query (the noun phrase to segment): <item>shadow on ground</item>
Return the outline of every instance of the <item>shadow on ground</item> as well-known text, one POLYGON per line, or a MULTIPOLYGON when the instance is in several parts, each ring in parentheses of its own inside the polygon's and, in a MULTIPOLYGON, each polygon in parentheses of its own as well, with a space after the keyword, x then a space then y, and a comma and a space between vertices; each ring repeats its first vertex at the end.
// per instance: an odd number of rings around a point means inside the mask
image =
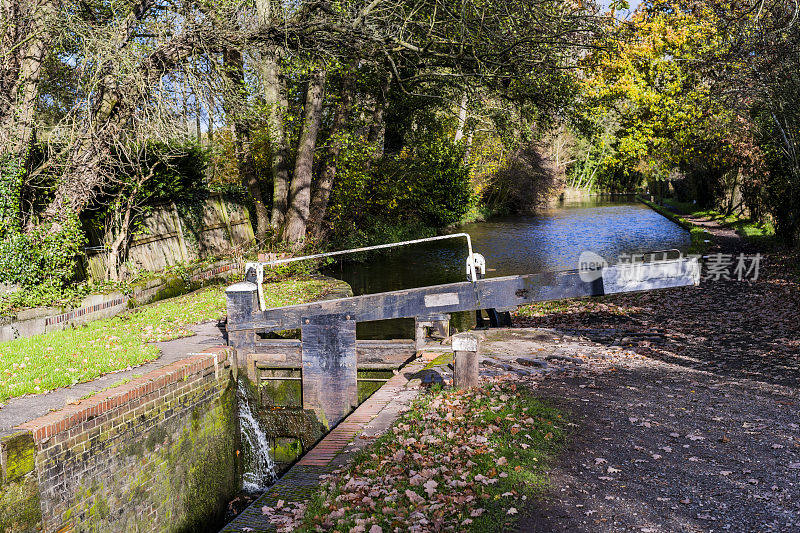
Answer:
POLYGON ((651 366, 646 363, 637 368, 622 368, 593 376, 544 381, 539 388, 540 394, 568 413, 575 427, 566 450, 551 472, 551 493, 544 501, 534 504, 519 525, 518 531, 544 532, 601 531, 800 531, 800 434, 797 416, 797 391, 779 390, 772 386, 753 383, 741 384, 708 374, 652 362, 651 366))

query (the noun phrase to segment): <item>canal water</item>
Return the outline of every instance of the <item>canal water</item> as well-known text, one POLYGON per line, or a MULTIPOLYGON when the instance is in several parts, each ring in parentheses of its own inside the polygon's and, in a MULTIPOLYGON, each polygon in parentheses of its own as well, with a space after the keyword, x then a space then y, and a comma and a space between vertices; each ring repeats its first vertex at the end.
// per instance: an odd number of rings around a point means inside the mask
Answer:
MULTIPOLYGON (((466 232, 471 236, 474 250, 486 258, 488 277, 577 269, 580 254, 585 251, 595 252, 612 264, 618 262, 622 255, 672 249, 685 252, 691 243, 688 232, 639 202, 598 199, 567 203, 536 216, 499 217, 458 227, 452 233, 466 232)), ((368 294, 465 280, 466 242, 464 238, 408 246, 391 251, 382 250, 361 255, 362 261, 342 261, 328 267, 325 273, 350 283, 355 295, 368 294)), ((377 324, 359 323, 358 338, 413 338, 413 320, 395 320, 377 324)))

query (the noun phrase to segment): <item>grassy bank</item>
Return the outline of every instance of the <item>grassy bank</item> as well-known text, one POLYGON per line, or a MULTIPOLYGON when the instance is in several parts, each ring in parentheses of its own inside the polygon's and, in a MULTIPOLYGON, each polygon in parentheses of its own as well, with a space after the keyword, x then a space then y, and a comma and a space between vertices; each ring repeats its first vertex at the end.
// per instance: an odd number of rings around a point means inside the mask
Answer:
POLYGON ((742 218, 735 215, 725 215, 715 210, 700 208, 693 204, 686 202, 682 202, 672 199, 664 200, 669 206, 682 213, 692 216, 705 218, 711 220, 717 221, 721 226, 735 230, 742 237, 756 244, 771 245, 775 242, 775 228, 768 222, 760 222, 747 218, 742 218))
POLYGON ((649 201, 640 197, 636 197, 643 203, 658 213, 683 227, 690 233, 691 242, 688 254, 705 254, 711 244, 712 236, 708 231, 695 225, 680 215, 665 207, 649 201))
POLYGON ((530 499, 542 494, 547 485, 546 466, 563 442, 565 422, 557 411, 536 399, 531 391, 511 384, 485 386, 468 392, 452 390, 434 391, 423 396, 396 423, 391 430, 354 458, 349 467, 324 481, 310 500, 263 510, 281 531, 407 531, 414 523, 426 530, 461 531, 498 531, 511 527, 530 499))
MULTIPOLYGON (((137 366, 157 358, 160 350, 151 343, 195 335, 189 328, 193 324, 219 319, 225 315, 225 285, 213 285, 188 294, 141 307, 109 319, 92 322, 82 326, 31 337, 0 343, 0 405, 11 397, 44 392, 81 382, 89 381, 104 374, 137 366)), ((265 299, 269 307, 296 304, 321 298, 339 285, 337 281, 315 279, 295 279, 265 284, 265 299)))
POLYGON ((158 279, 162 280, 166 283, 173 282, 182 282, 188 285, 188 277, 222 259, 215 256, 189 263, 180 263, 169 266, 158 272, 141 270, 122 281, 102 281, 86 280, 63 286, 48 284, 41 284, 33 286, 27 286, 15 292, 0 295, 0 316, 12 316, 21 310, 38 307, 54 307, 61 308, 71 306, 78 306, 85 297, 91 294, 107 294, 115 292, 131 295, 137 288, 145 286, 148 282, 158 279))

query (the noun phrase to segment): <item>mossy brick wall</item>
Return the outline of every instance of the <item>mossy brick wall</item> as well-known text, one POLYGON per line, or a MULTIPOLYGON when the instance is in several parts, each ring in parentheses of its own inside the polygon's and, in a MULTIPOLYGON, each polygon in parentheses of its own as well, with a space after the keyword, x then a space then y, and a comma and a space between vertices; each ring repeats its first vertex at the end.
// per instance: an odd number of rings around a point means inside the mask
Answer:
POLYGON ((41 513, 35 464, 36 448, 30 433, 25 431, 17 431, 5 436, 0 439, 0 467, 1 471, 0 480, 0 531, 39 531, 41 524, 41 513))
MULTIPOLYGON (((255 411, 263 429, 270 441, 270 453, 275 465, 275 470, 280 474, 286 472, 303 453, 311 448, 324 436, 326 429, 318 419, 314 411, 302 408, 302 396, 301 373, 300 369, 262 368, 252 365, 250 369, 255 377, 255 384, 243 376, 244 381, 249 384, 251 398, 259 398, 255 411)), ((357 370, 358 404, 365 400, 393 376, 393 371, 357 370), (365 379, 379 379, 385 381, 365 381, 365 379)))
MULTIPOLYGON (((17 520, 11 526, 0 529, 11 531, 37 530, 39 520, 43 531, 216 531, 222 522, 226 505, 237 493, 241 485, 241 470, 238 459, 239 440, 235 388, 229 361, 233 361, 232 351, 221 346, 185 359, 20 426, 27 434, 28 449, 35 457, 35 478, 17 477, 11 498, 24 501, 35 510, 31 516, 7 517, 0 513, 0 521, 17 520), (40 508, 37 516, 33 502, 40 508)), ((20 461, 18 471, 30 466, 30 459, 20 461)))

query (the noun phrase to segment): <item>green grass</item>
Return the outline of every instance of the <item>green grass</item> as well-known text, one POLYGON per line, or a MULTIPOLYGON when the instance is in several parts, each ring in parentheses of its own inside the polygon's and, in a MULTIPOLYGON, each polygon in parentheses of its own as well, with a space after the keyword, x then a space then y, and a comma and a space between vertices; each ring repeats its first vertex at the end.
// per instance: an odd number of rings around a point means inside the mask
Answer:
POLYGON ((688 215, 709 219, 719 222, 721 226, 735 230, 739 235, 751 242, 758 244, 770 245, 774 243, 775 239, 775 230, 773 225, 769 221, 763 222, 758 221, 747 218, 742 218, 735 215, 725 215, 713 209, 700 208, 693 204, 686 202, 682 202, 672 199, 666 199, 665 203, 688 215))
POLYGON ((549 314, 566 312, 572 309, 574 305, 573 300, 556 300, 552 301, 545 301, 519 307, 515 313, 518 316, 528 317, 543 316, 549 314))
POLYGON ((608 297, 592 297, 590 298, 579 298, 540 302, 530 304, 519 307, 513 314, 515 317, 528 318, 544 317, 549 315, 564 314, 575 314, 588 312, 624 316, 631 312, 630 308, 623 307, 615 303, 608 297))
MULTIPOLYGON (((91 380, 104 374, 137 366, 159 357, 159 349, 151 343, 194 335, 188 326, 221 318, 225 313, 224 285, 213 285, 188 294, 141 307, 109 319, 92 322, 82 326, 0 343, 0 405, 11 397, 39 393, 91 380)), ((265 284, 265 297, 268 307, 297 304, 323 297, 333 286, 332 282, 321 279, 304 279, 265 284)))
MULTIPOLYGON (((373 525, 379 525, 384 532, 397 530, 406 531, 412 523, 420 523, 420 515, 430 522, 440 521, 448 529, 459 531, 499 531, 511 528, 517 516, 547 488, 546 468, 564 441, 566 423, 558 411, 539 400, 527 389, 505 384, 467 391, 434 390, 415 402, 411 410, 401 416, 392 429, 353 459, 346 470, 324 481, 310 497, 303 517, 290 526, 293 530, 310 532, 319 530, 348 531, 359 524, 368 532, 373 525)), ((291 516, 292 504, 272 511, 283 516, 291 516)))
POLYGON ((454 362, 454 354, 450 352, 448 353, 444 353, 438 356, 427 364, 423 369, 431 369, 435 367, 440 366, 451 364, 454 362))

